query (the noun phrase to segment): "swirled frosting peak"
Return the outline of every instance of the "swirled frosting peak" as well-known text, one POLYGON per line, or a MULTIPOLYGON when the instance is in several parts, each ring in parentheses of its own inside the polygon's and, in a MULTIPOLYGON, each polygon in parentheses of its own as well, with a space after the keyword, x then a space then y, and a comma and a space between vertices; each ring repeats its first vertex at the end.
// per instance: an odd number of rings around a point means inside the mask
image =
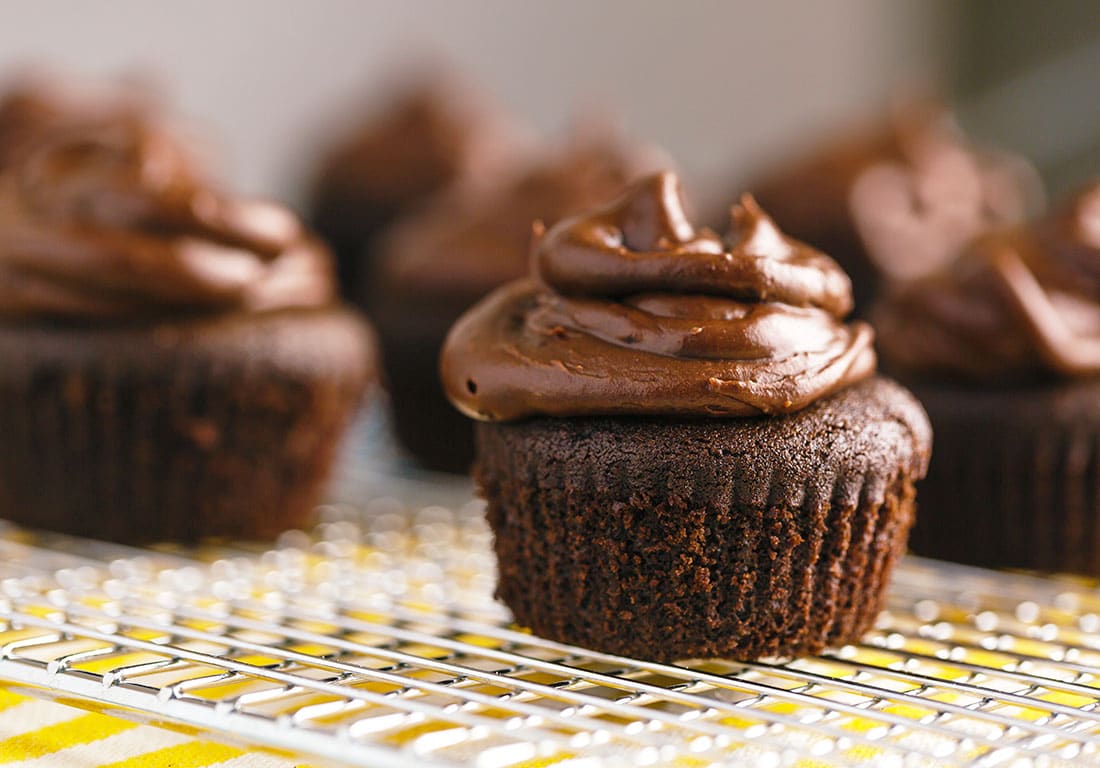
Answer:
POLYGON ((972 239, 993 229, 1020 223, 1037 209, 1043 191, 1035 170, 1024 160, 1012 154, 970 145, 951 121, 940 118, 938 130, 916 124, 905 131, 900 124, 897 130, 899 155, 871 164, 852 181, 848 199, 850 216, 874 267, 886 279, 894 282, 931 274, 957 256, 972 239))
POLYGON ((897 289, 876 308, 875 317, 884 354, 892 365, 912 375, 927 375, 993 383, 1023 381, 1052 376, 1072 377, 1100 374, 1100 181, 1079 193, 1066 206, 1031 225, 994 232, 974 242, 958 260, 935 274, 897 289))
POLYGON ((292 213, 276 205, 233 198, 204 179, 182 146, 145 116, 136 113, 64 128, 47 138, 0 176, 0 316, 66 319, 126 319, 178 313, 236 310, 253 311, 327 303, 334 293, 328 257, 305 233, 292 213))
POLYGON ((547 232, 536 226, 531 278, 508 284, 469 311, 452 329, 444 348, 440 369, 448 396, 464 413, 482 420, 510 420, 539 415, 562 416, 598 415, 752 416, 793 412, 872 373, 876 364, 868 325, 842 322, 852 303, 849 279, 829 257, 783 235, 748 195, 732 211, 732 230, 724 237, 692 225, 685 214, 677 178, 667 171, 638 181, 621 198, 598 210, 562 221, 547 232))

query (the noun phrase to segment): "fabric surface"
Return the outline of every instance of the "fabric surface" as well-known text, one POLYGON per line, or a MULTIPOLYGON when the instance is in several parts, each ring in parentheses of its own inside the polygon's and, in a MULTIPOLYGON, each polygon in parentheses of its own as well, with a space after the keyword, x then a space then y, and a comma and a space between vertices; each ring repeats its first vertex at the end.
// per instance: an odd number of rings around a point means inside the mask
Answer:
POLYGON ((13 768, 310 768, 301 762, 256 751, 249 751, 195 738, 188 735, 27 697, 0 688, 0 767, 13 768))

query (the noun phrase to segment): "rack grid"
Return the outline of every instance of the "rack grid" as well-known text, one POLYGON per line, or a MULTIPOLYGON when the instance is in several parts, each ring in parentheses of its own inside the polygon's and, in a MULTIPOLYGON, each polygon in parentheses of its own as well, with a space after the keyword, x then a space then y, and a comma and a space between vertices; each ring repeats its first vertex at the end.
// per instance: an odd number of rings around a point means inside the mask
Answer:
POLYGON ((28 692, 145 721, 206 731, 214 738, 293 753, 336 765, 514 766, 723 765, 799 766, 1100 765, 1100 593, 1086 580, 1038 578, 905 558, 895 574, 886 609, 862 642, 809 658, 744 662, 709 660, 663 664, 599 653, 535 637, 510 624, 506 610, 492 599, 494 576, 491 541, 479 504, 412 506, 392 496, 373 500, 363 508, 328 507, 315 531, 286 533, 272 549, 215 543, 195 550, 172 548, 137 549, 10 528, 0 529, 0 680, 28 692))

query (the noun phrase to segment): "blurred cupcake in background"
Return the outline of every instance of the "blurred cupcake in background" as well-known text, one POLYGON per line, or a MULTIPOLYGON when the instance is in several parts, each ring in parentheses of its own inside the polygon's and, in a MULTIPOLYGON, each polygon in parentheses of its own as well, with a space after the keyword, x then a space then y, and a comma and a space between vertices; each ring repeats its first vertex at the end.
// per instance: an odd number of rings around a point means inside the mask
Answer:
POLYGON ((357 409, 373 371, 373 340, 363 320, 336 303, 330 256, 285 207, 234 196, 198 167, 189 148, 144 108, 129 107, 88 117, 41 121, 32 141, 0 173, 0 434, 0 516, 25 525, 120 541, 193 540, 207 535, 265 539, 309 521, 331 469, 338 443, 357 409))
POLYGON ((407 218, 393 229, 382 246, 376 275, 371 290, 398 439, 425 468, 465 473, 473 457, 472 425, 449 406, 438 379, 438 355, 448 329, 463 312, 495 288, 527 273, 533 224, 549 227, 565 216, 615 198, 632 179, 668 162, 662 151, 630 141, 605 123, 590 123, 576 129, 571 141, 491 188, 456 188, 418 215, 407 218))
POLYGON ((927 408, 937 437, 937 450, 922 490, 921 513, 910 544, 923 555, 988 566, 1079 572, 1100 577, 1100 181, 1034 224, 989 234, 970 245, 959 259, 932 275, 899 287, 885 297, 873 313, 882 355, 892 371, 908 382, 927 408))
POLYGON ((353 126, 324 154, 314 174, 308 200, 308 219, 316 231, 327 241, 335 255, 340 293, 347 299, 363 306, 372 296, 365 290, 374 260, 376 237, 401 216, 414 212, 452 184, 476 186, 490 181, 522 159, 529 146, 528 133, 476 88, 450 74, 435 70, 410 75, 392 88, 381 109, 375 109, 353 126))
POLYGON ((852 278, 857 314, 864 314, 882 283, 911 279, 933 271, 957 255, 960 248, 983 231, 1021 221, 1041 207, 1042 193, 1037 174, 1026 161, 1010 154, 975 146, 964 135, 943 105, 925 98, 901 102, 883 120, 839 134, 802 157, 763 174, 752 186, 759 200, 786 232, 830 253, 852 278))

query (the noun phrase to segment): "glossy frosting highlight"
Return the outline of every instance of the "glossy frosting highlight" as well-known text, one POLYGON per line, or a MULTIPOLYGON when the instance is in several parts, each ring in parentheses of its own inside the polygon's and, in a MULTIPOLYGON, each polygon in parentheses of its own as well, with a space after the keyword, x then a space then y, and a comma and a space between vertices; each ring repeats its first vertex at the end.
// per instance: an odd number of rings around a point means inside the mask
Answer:
POLYGON ((58 130, 0 175, 0 316, 69 319, 125 319, 177 313, 240 310, 253 311, 328 303, 334 294, 328 254, 308 236, 290 211, 272 204, 232 198, 200 175, 183 146, 145 114, 134 112, 58 130))
POLYGON ((1079 193, 1066 207, 1029 226, 995 232, 975 241, 957 262, 935 274, 894 291, 877 309, 875 318, 884 355, 894 367, 914 375, 939 376, 990 383, 1008 383, 1052 376, 1071 377, 1100 374, 1100 182, 1079 193))
POLYGON ((642 180, 609 206, 564 221, 539 236, 532 253, 533 276, 498 289, 456 324, 446 342, 441 364, 444 388, 459 408, 472 417, 487 420, 511 420, 538 415, 564 416, 599 415, 751 416, 793 412, 874 372, 871 328, 862 323, 846 324, 841 320, 851 307, 851 286, 842 271, 827 256, 784 236, 748 196, 734 209, 731 233, 724 238, 707 229, 696 230, 685 216, 677 177, 665 172, 642 180))

